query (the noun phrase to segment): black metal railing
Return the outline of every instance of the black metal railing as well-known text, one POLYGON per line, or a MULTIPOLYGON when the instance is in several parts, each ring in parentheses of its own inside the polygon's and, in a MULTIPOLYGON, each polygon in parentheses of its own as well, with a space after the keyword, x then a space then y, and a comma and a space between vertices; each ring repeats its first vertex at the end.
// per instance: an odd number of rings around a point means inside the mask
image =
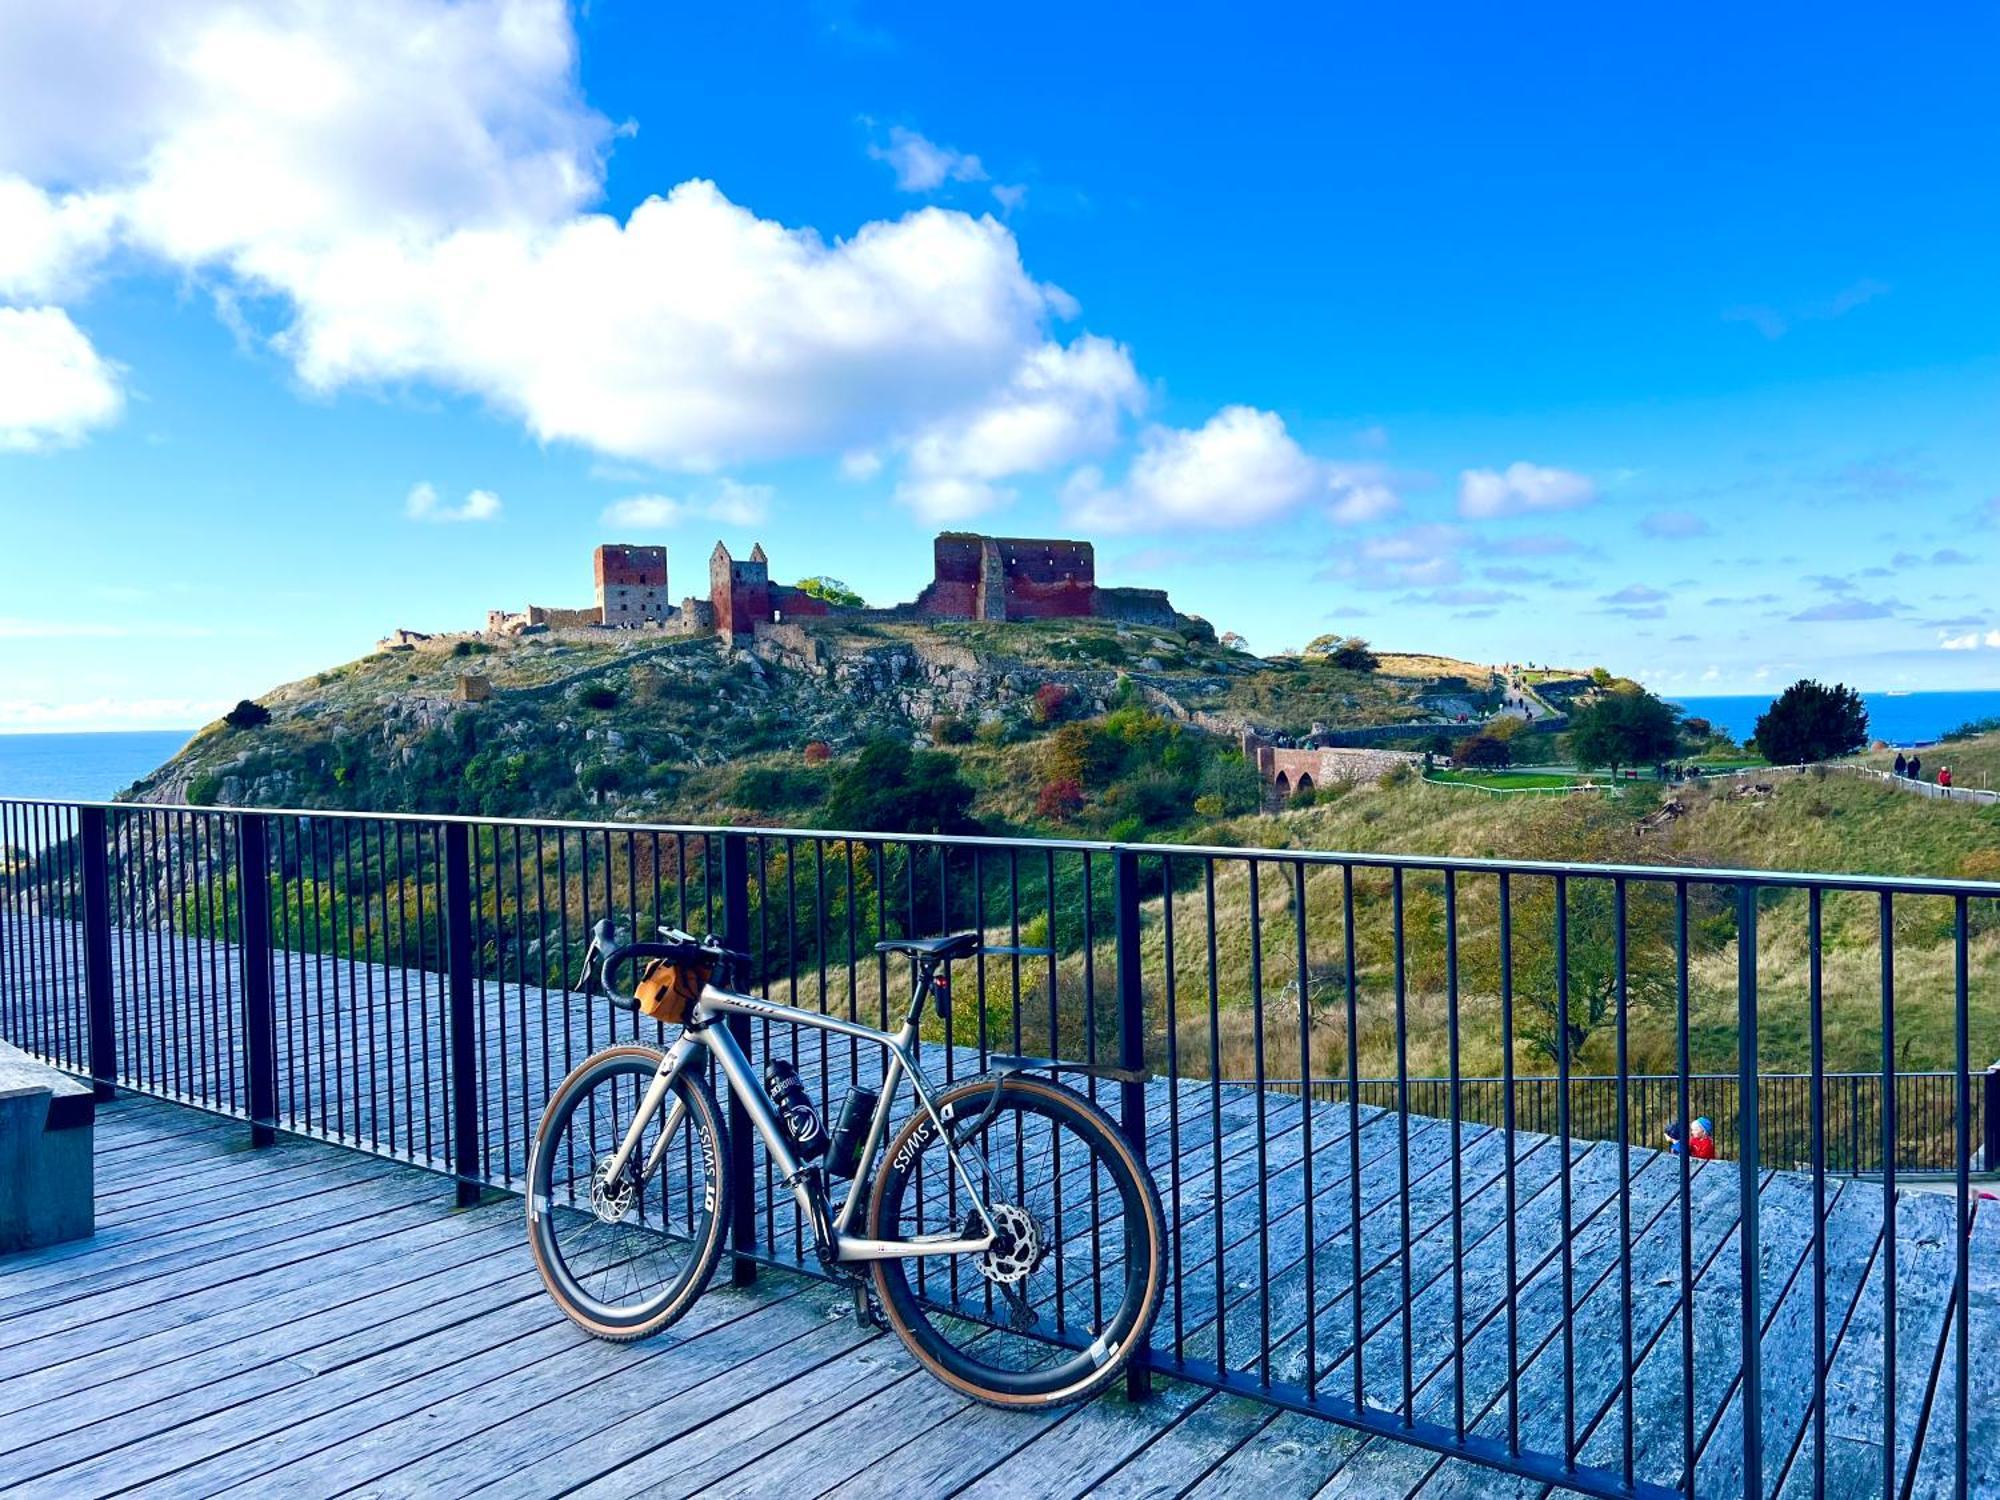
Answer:
MULTIPOLYGON (((1993 1255, 1993 1216, 1975 1213, 1972 1173, 2000 1161, 1996 1011, 2000 886, 1971 882, 1237 849, 0 800, 0 1035, 82 1076, 243 1118, 259 1144, 285 1130, 446 1172, 464 1200, 521 1186, 541 1105, 569 1068, 607 1041, 663 1035, 567 990, 596 919, 712 931, 754 956, 750 987, 769 998, 889 1024, 909 977, 872 951, 881 937, 976 927, 1019 952, 970 960, 925 1044, 928 1068, 956 1078, 1002 1050, 1150 1064, 1150 1084, 1090 1084, 1154 1172, 1167 1213, 1172 1283, 1132 1384, 1168 1373, 1530 1478, 1604 1495, 1966 1490, 1973 1323, 1996 1315, 1971 1293, 1973 1246, 1993 1255), (1699 1163, 1658 1150, 1666 1123, 1713 1117, 1723 1160, 1699 1163), (1949 1174, 1951 1191, 1904 1192, 1917 1171, 1949 1174)), ((731 1239, 739 1281, 764 1262, 814 1270, 809 1234, 732 1106, 730 1147, 743 1182, 731 1239)), ((788 1057, 829 1105, 880 1063, 848 1042, 759 1024, 751 1051, 788 1057)), ((1073 1198, 1067 1233, 1088 1234, 1091 1210, 1073 1198)))
MULTIPOLYGON (((1883 1171, 1885 1079, 1879 1072, 1763 1073, 1757 1079, 1760 1149, 1766 1165, 1810 1171, 1815 1127, 1821 1130, 1825 1171, 1852 1176, 1877 1176, 1883 1171)), ((1680 1109, 1680 1078, 1675 1074, 1578 1075, 1568 1081, 1568 1128, 1579 1139, 1616 1141, 1623 1123, 1628 1143, 1671 1151, 1670 1128, 1687 1122, 1680 1109)), ((1447 1077, 1411 1077, 1407 1082, 1408 1109, 1423 1116, 1448 1117, 1456 1100, 1461 1119, 1497 1127, 1511 1115, 1518 1130, 1552 1135, 1561 1121, 1557 1079, 1523 1074, 1514 1078, 1466 1076, 1454 1081, 1447 1077)), ((1955 1172, 1957 1076, 1948 1070, 1893 1074, 1896 1169, 1911 1178, 1955 1172)), ((1734 1073, 1695 1073, 1687 1079, 1691 1116, 1712 1120, 1717 1157, 1738 1157, 1739 1078, 1734 1073)), ((2000 1108, 2000 1069, 1982 1074, 1971 1101, 1971 1135, 1983 1142, 1984 1120, 2000 1108)), ((1361 1102, 1379 1108, 1398 1108, 1398 1079, 1362 1077, 1356 1082, 1361 1102)), ((1347 1080, 1320 1077, 1309 1084, 1315 1098, 1337 1103, 1347 1098, 1347 1080)))

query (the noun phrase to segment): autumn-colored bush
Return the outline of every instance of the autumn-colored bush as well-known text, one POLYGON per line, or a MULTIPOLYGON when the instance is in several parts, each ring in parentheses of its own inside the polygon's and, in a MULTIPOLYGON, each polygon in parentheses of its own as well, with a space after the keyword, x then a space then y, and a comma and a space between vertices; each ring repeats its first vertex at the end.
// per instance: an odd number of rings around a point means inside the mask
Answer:
POLYGON ((827 763, 832 757, 832 749, 829 743, 823 740, 816 739, 806 743, 803 749, 803 759, 807 766, 818 766, 827 763))
POLYGON ((1059 683, 1045 683, 1034 694, 1031 711, 1036 723, 1049 724, 1060 722, 1067 715, 1072 694, 1068 685, 1059 683))
POLYGON ((1049 781, 1041 788, 1037 800, 1037 815, 1045 819, 1066 821, 1074 817, 1083 807, 1083 794, 1081 784, 1074 777, 1064 777, 1049 781))

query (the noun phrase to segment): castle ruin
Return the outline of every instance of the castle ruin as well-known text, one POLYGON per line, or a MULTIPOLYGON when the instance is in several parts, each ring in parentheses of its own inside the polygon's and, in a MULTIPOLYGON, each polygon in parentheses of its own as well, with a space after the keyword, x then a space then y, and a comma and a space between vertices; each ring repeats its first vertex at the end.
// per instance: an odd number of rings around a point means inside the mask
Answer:
POLYGON ((669 605, 667 548, 620 543, 599 545, 592 556, 596 605, 578 609, 530 604, 520 611, 489 610, 486 633, 508 635, 558 628, 643 629, 683 635, 713 635, 729 643, 754 638, 761 627, 813 619, 1010 621, 1095 617, 1170 629, 1182 622, 1163 590, 1101 587, 1096 583, 1094 549, 1088 541, 997 537, 950 531, 935 538, 933 578, 913 602, 882 609, 836 605, 798 586, 771 581, 768 556, 760 542, 740 561, 718 540, 709 558, 708 597, 688 596, 677 606, 669 605))

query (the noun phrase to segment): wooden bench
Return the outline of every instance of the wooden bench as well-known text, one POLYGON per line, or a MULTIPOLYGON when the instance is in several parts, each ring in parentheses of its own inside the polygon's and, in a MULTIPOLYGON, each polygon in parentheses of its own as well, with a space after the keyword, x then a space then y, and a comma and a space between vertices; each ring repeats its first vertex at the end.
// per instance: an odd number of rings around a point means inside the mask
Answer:
POLYGON ((11 1045, 0 1043, 0 1254, 91 1236, 94 1228, 94 1182, 93 1147, 95 1104, 92 1087, 41 1063, 11 1045))

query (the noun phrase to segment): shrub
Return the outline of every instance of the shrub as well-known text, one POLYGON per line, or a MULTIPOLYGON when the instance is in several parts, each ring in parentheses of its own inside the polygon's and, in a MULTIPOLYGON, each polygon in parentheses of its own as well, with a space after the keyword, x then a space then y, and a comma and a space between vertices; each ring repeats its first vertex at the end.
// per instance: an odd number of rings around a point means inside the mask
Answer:
POLYGON ((606 711, 617 706, 619 699, 617 688, 605 683, 590 683, 579 686, 572 695, 572 701, 578 708, 596 711, 606 711))
POLYGON ((187 803, 196 806, 211 806, 218 800, 221 783, 219 776, 211 772, 206 772, 196 776, 190 783, 186 795, 187 803))
POLYGON ((1067 685, 1059 683, 1045 683, 1035 692, 1031 706, 1031 713, 1036 723, 1045 725, 1057 723, 1067 717, 1072 693, 1067 685))
POLYGON ((579 784, 585 792, 601 803, 606 796, 622 789, 626 783, 622 769, 614 762, 598 762, 585 767, 579 778, 579 784))
POLYGON ((803 760, 807 766, 823 766, 832 759, 832 748, 826 740, 816 739, 807 742, 803 748, 803 760))
POLYGON ((1189 789, 1182 781, 1169 775, 1155 773, 1140 777, 1122 789, 1121 804, 1145 826, 1155 826, 1178 821, 1190 807, 1189 789))
POLYGON ((1315 786, 1307 785, 1296 791, 1291 798, 1289 805, 1294 808, 1308 808, 1314 806, 1318 800, 1318 791, 1315 786))
POLYGON ((1379 667, 1379 659, 1363 638, 1349 636, 1331 654, 1331 659, 1336 666, 1349 670, 1364 672, 1373 672, 1379 667))
POLYGON ((1867 744, 1868 715, 1859 693, 1839 683, 1830 688, 1810 679, 1802 679, 1784 690, 1756 722, 1755 739, 1763 755, 1773 764, 1786 765, 1820 761, 1851 753, 1867 744))
POLYGON ((864 598, 849 587, 844 581, 823 575, 801 579, 794 585, 799 592, 838 607, 860 608, 866 604, 864 598))
POLYGON ((1207 793, 1196 797, 1193 806, 1196 813, 1203 818, 1218 819, 1225 815, 1226 809, 1223 799, 1217 794, 1207 793))
POLYGON ((973 739, 973 728, 957 715, 938 715, 931 720, 930 733, 933 743, 941 745, 964 745, 973 739))
POLYGON ((1201 811, 1203 802, 1213 802, 1214 812, 1203 810, 1203 816, 1234 816, 1255 812, 1262 804, 1264 789, 1263 778, 1244 756, 1237 752, 1230 751, 1215 756, 1203 767, 1196 806, 1201 811))
POLYGON ((1454 766, 1469 768, 1500 768, 1510 765, 1512 759, 1511 748, 1505 740, 1483 733, 1460 741, 1453 751, 1454 766))
POLYGON ((1006 743, 1010 736, 1010 727, 1004 719, 997 717, 981 720, 974 733, 976 740, 982 745, 996 747, 1006 743))
POLYGON ((1060 778, 1044 783, 1037 797, 1036 808, 1037 816, 1051 821, 1070 821, 1081 811, 1084 800, 1081 784, 1075 778, 1060 778))
POLYGON ((827 817, 834 826, 869 832, 918 832, 943 833, 974 831, 978 825, 969 817, 974 790, 961 778, 955 758, 937 751, 915 752, 899 739, 879 739, 868 744, 837 774, 827 802, 827 817))
POLYGON ((828 794, 825 777, 810 770, 793 767, 753 767, 744 769, 737 777, 730 796, 738 805, 760 812, 771 812, 810 805, 823 799, 828 794))
POLYGON ((224 717, 226 723, 235 729, 244 730, 261 727, 269 723, 271 718, 270 711, 262 705, 250 700, 240 700, 224 717))
POLYGON ((1970 851, 1962 859, 1959 870, 1959 877, 1972 880, 2000 881, 2000 847, 1987 847, 1970 851))
MULTIPOLYGON (((1384 790, 1391 790, 1406 783, 1412 779, 1412 773, 1408 764, 1398 764, 1385 771, 1377 780, 1378 787, 1384 790)), ((1364 819, 1371 822, 1381 814, 1376 809, 1372 818, 1364 811, 1364 819)))
POLYGON ((490 654, 493 648, 489 643, 478 641, 462 640, 454 643, 451 653, 452 657, 461 658, 490 654))

